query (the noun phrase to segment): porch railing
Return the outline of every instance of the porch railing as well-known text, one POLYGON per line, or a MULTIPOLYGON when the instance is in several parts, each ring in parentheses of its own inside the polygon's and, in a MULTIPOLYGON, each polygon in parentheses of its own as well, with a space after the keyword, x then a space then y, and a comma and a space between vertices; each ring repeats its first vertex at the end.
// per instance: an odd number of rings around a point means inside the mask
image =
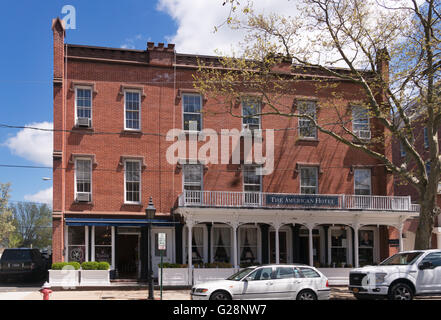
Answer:
POLYGON ((246 192, 212 191, 207 191, 185 190, 179 197, 179 207, 185 207, 189 206, 198 207, 216 207, 249 208, 255 207, 270 208, 317 209, 354 210, 385 211, 402 211, 419 212, 419 205, 412 204, 410 197, 402 196, 346 195, 342 194, 335 195, 313 194, 294 194, 272 193, 246 192))

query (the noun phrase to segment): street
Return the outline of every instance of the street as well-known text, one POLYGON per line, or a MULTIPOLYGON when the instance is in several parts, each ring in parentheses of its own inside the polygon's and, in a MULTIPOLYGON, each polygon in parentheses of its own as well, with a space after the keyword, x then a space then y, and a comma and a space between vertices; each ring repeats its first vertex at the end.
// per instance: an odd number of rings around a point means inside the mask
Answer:
MULTIPOLYGON (((50 296, 50 300, 141 300, 146 299, 148 294, 147 290, 110 290, 82 291, 77 290, 73 291, 55 291, 50 296)), ((42 287, 37 284, 17 285, 12 283, 10 284, 0 284, 0 300, 42 300, 42 295, 37 291, 42 287)), ((163 300, 190 300, 189 290, 163 290, 163 300)), ((338 287, 331 287, 331 300, 355 300, 352 294, 348 291, 347 287, 340 286, 338 287)), ((441 297, 416 297, 415 300, 441 300, 441 297)), ((156 289, 154 293, 155 299, 159 299, 160 295, 160 291, 156 289)))

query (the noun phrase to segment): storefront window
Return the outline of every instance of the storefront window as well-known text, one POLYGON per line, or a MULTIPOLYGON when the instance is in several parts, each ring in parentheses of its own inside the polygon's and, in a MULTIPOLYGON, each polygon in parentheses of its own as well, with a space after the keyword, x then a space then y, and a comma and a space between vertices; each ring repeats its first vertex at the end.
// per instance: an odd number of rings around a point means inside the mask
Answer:
POLYGON ((225 262, 230 263, 230 259, 231 255, 230 253, 231 249, 231 237, 230 228, 225 228, 213 228, 213 258, 214 262, 225 262))
POLYGON ((258 259, 257 254, 257 228, 240 228, 240 263, 252 264, 257 263, 258 259))
POLYGON ((112 250, 112 244, 111 240, 112 234, 112 228, 109 226, 95 226, 95 260, 100 262, 105 261, 111 264, 112 260, 111 258, 112 250))
MULTIPOLYGON (((203 263, 204 261, 204 240, 203 242, 204 236, 204 231, 203 227, 193 227, 192 230, 192 263, 195 264, 203 263)), ((188 263, 188 230, 187 228, 187 235, 185 238, 185 258, 188 263)))
POLYGON ((368 265, 372 265, 374 261, 373 257, 374 241, 374 231, 372 230, 359 230, 359 265, 361 266, 368 265))
POLYGON ((331 263, 336 265, 347 264, 347 234, 346 229, 331 229, 331 263))
POLYGON ((77 262, 81 263, 85 261, 86 257, 85 250, 85 226, 68 226, 68 253, 67 260, 70 262, 77 262))

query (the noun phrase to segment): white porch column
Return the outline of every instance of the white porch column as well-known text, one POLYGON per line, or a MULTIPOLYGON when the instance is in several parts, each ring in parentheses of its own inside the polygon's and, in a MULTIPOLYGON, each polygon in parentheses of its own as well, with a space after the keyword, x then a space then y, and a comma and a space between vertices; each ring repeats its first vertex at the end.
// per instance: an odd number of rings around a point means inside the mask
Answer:
POLYGON ((402 222, 399 226, 398 230, 399 232, 399 250, 400 252, 404 251, 404 247, 402 233, 403 235, 403 224, 402 222))
POLYGON ((280 253, 279 234, 280 225, 276 225, 274 226, 275 230, 275 252, 276 264, 279 264, 280 262, 280 253))
POLYGON ((237 251, 238 253, 237 247, 238 249, 237 232, 238 225, 237 223, 233 223, 231 224, 233 236, 233 266, 234 268, 238 268, 238 256, 237 251))
POLYGON ((91 233, 91 257, 90 261, 95 261, 95 226, 92 226, 91 233))
MULTIPOLYGON (((85 226, 85 254, 84 261, 90 261, 89 248, 89 227, 87 226, 85 226)), ((92 245, 92 251, 94 247, 92 245)), ((92 228, 94 228, 93 226, 92 228)))
POLYGON ((354 264, 355 268, 358 268, 359 266, 359 241, 358 234, 359 226, 358 224, 354 224, 353 226, 354 234, 354 264))
POLYGON ((192 267, 192 233, 193 221, 190 220, 189 222, 188 219, 186 223, 188 230, 188 268, 191 269, 192 267))
POLYGON ((68 250, 69 252, 68 243, 68 225, 65 225, 64 232, 64 246, 63 250, 64 254, 64 261, 67 262, 68 262, 68 250))
POLYGON ((116 260, 115 253, 115 226, 112 226, 111 229, 111 264, 111 269, 115 269, 115 265, 116 260))
POLYGON ((441 227, 435 227, 433 230, 433 231, 436 235, 437 239, 437 249, 441 249, 441 227))
POLYGON ((313 231, 314 225, 312 224, 308 224, 307 227, 308 227, 309 235, 309 265, 312 266, 313 266, 314 263, 313 258, 313 231))

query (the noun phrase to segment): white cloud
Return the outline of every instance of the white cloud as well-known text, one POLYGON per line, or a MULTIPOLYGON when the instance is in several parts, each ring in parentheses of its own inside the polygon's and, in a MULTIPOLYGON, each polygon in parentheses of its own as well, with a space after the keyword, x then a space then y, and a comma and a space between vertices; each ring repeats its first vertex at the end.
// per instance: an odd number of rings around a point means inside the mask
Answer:
MULTIPOLYGON (((47 166, 52 166, 53 137, 53 131, 43 131, 26 128, 19 131, 15 136, 11 137, 5 141, 4 145, 8 147, 14 155, 16 155, 35 163, 47 166)), ((53 129, 53 123, 49 122, 41 122, 39 123, 32 123, 25 126, 26 127, 31 127, 45 129, 53 129)))
MULTIPOLYGON (((142 40, 150 41, 150 37, 146 39, 145 38, 142 34, 138 34, 134 36, 129 38, 127 38, 125 39, 123 44, 120 47, 120 48, 125 49, 135 49, 137 44, 142 40)), ((144 44, 144 48, 141 49, 144 49, 145 47, 145 42, 144 44)))
MULTIPOLYGON (((219 26, 227 19, 229 12, 229 5, 222 6, 222 1, 218 0, 194 0, 190 1, 186 0, 159 0, 157 9, 168 14, 177 22, 178 28, 176 34, 168 37, 169 42, 176 44, 178 52, 196 54, 206 54, 211 55, 215 54, 214 50, 218 49, 223 53, 230 53, 232 47, 238 47, 239 42, 243 40, 245 33, 237 30, 233 30, 227 26, 222 27, 215 33, 215 26, 219 26)), ((275 13, 287 15, 294 15, 296 12, 296 7, 297 1, 277 0, 260 0, 255 2, 253 7, 256 12, 269 13, 275 13)))
POLYGON ((53 187, 50 187, 50 188, 42 190, 34 194, 28 195, 24 195, 24 199, 28 201, 41 203, 45 203, 51 206, 52 206, 53 187))

